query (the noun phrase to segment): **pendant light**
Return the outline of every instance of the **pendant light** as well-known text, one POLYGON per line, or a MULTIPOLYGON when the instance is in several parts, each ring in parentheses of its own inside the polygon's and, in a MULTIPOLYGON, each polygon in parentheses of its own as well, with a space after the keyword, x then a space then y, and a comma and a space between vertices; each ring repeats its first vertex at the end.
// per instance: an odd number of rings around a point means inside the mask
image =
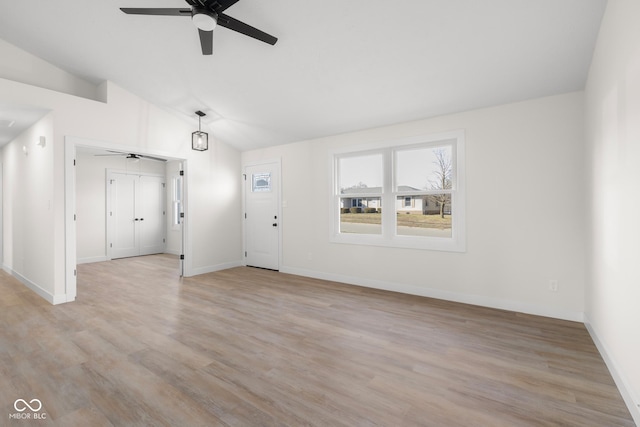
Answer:
POLYGON ((208 150, 208 133, 201 131, 201 118, 206 115, 206 114, 201 111, 196 111, 195 114, 198 115, 198 120, 199 126, 198 131, 192 132, 192 149, 198 151, 204 151, 208 150))

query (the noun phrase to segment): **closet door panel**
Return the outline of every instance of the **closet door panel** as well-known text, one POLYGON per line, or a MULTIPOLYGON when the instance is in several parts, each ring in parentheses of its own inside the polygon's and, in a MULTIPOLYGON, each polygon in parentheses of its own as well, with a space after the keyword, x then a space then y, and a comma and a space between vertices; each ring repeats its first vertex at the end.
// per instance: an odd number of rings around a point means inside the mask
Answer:
POLYGON ((162 253, 165 248, 164 236, 165 224, 165 183, 163 177, 149 176, 141 176, 139 180, 139 190, 136 199, 137 206, 136 211, 139 218, 140 255, 145 255, 158 253, 162 253))
POLYGON ((108 218, 111 222, 111 250, 112 258, 119 258, 139 255, 139 240, 135 209, 136 191, 138 176, 117 173, 113 173, 109 182, 111 195, 111 210, 107 212, 108 218))

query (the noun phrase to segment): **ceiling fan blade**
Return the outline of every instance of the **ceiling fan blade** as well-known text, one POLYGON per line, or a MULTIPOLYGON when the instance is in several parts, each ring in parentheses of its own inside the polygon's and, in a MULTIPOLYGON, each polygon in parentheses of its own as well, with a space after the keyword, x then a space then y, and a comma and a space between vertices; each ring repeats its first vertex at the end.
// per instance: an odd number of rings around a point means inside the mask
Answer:
POLYGON ((203 55, 212 55, 213 45, 213 31, 206 31, 198 29, 200 40, 202 52, 203 55))
POLYGON ((211 7, 215 12, 219 14, 221 13, 239 1, 240 0, 216 0, 218 1, 214 1, 211 7))
POLYGON ((278 39, 275 37, 242 22, 224 14, 219 14, 217 23, 219 25, 232 30, 256 39, 274 46, 278 39))
POLYGON ((176 16, 186 16, 190 17, 192 13, 191 9, 177 8, 120 8, 121 11, 127 14, 153 15, 176 16))
POLYGON ((167 160, 163 158, 156 157, 145 155, 136 155, 141 158, 153 160, 158 161, 166 162, 167 160))

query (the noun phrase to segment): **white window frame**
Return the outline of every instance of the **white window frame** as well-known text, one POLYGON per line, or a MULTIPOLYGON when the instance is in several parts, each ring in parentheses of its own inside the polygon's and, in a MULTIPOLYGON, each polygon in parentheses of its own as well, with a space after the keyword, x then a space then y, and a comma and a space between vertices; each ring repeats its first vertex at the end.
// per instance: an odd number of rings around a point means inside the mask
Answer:
POLYGON ((182 219, 180 215, 183 210, 183 176, 180 175, 179 172, 176 172, 171 175, 171 230, 177 230, 181 229, 182 219))
POLYGON ((466 252, 466 229, 465 148, 465 134, 463 130, 454 131, 378 142, 360 146, 332 150, 329 154, 331 167, 331 223, 330 242, 337 243, 406 248, 458 252, 466 252), (395 180, 396 152, 401 150, 448 145, 452 147, 452 189, 444 191, 451 194, 452 226, 452 237, 437 237, 397 235, 396 201, 398 196, 404 196, 409 194, 397 191, 395 180), (382 234, 372 234, 340 233, 340 199, 346 196, 339 191, 339 158, 365 155, 380 152, 383 156, 383 187, 381 196, 382 210, 382 234))

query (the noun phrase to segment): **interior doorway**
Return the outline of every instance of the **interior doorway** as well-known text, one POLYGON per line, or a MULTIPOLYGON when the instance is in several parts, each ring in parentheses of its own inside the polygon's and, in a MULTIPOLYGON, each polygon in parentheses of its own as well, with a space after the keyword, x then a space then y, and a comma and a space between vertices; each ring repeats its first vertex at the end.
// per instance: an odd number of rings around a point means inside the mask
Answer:
POLYGON ((186 160, 155 152, 146 152, 137 148, 117 146, 66 136, 65 141, 65 261, 65 298, 67 302, 75 300, 77 292, 77 264, 106 261, 123 256, 135 256, 153 253, 166 253, 175 255, 177 272, 181 277, 185 272, 183 258, 187 250, 186 216, 186 160), (124 183, 130 178, 136 183, 130 185, 139 193, 145 186, 153 195, 150 200, 143 201, 143 205, 154 205, 155 217, 139 206, 136 214, 130 219, 134 222, 137 217, 137 249, 136 253, 111 252, 107 204, 111 203, 109 191, 109 172, 117 174, 110 177, 124 183), (174 189, 170 182, 173 175, 180 175, 179 203, 176 203, 174 189), (145 235, 144 227, 155 229, 155 233, 145 235), (88 176, 82 173, 83 168, 92 170, 88 176), (80 165, 82 161, 89 161, 91 165, 80 165), (135 159, 130 153, 138 155, 141 159, 135 159), (112 153, 126 154, 121 157, 112 153), (148 173, 144 169, 152 168, 148 173), (178 205, 177 211, 173 206, 178 205))

